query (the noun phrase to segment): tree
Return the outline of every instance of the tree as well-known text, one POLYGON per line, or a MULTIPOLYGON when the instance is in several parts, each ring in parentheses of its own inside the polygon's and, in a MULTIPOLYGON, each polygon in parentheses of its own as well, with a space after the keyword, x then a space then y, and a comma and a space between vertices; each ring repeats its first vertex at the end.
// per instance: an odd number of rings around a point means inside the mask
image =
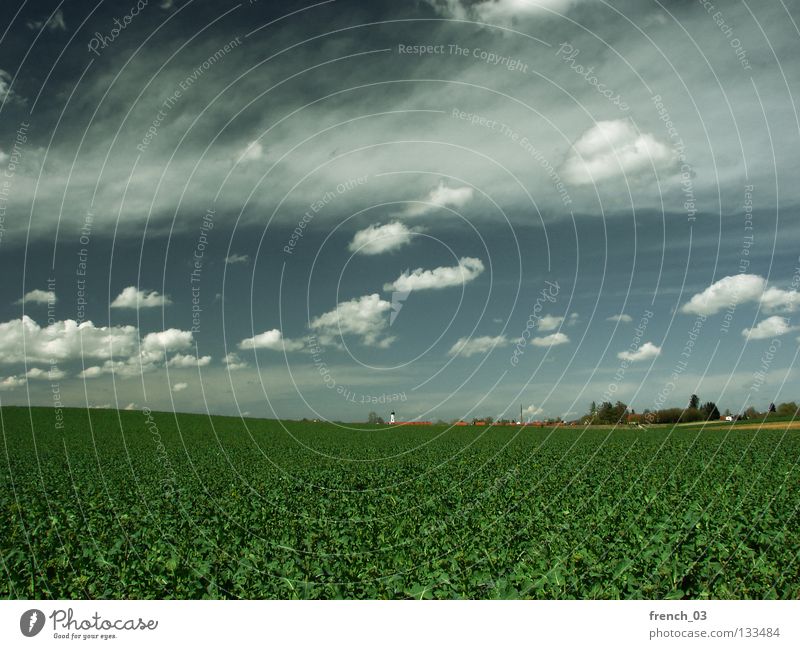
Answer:
POLYGON ((692 394, 690 398, 689 405, 687 406, 691 409, 698 409, 700 405, 699 397, 695 394, 692 394))
POLYGON ((710 401, 703 404, 702 410, 705 414, 705 420, 720 420, 720 413, 715 403, 710 401))
POLYGON ((678 420, 681 422, 690 422, 701 421, 707 419, 706 413, 702 409, 698 408, 686 408, 680 413, 678 420))
POLYGON ((768 412, 770 414, 775 413, 776 411, 776 407, 774 403, 770 403, 769 405, 768 412))
POLYGON ((615 405, 608 402, 603 402, 600 406, 597 412, 596 419, 597 423, 614 424, 624 421, 627 410, 627 405, 618 400, 615 405))
POLYGON ((757 418, 760 414, 753 406, 749 406, 743 413, 744 419, 752 419, 757 418))
POLYGON ((777 414, 783 417, 790 417, 794 418, 797 414, 798 410, 798 405, 793 401, 791 402, 781 403, 776 410, 777 414))
POLYGON ((368 416, 368 423, 371 424, 378 424, 378 416, 376 412, 372 411, 371 411, 368 416))
POLYGON ((597 405, 595 401, 591 401, 590 409, 589 414, 593 416, 597 413, 597 405))

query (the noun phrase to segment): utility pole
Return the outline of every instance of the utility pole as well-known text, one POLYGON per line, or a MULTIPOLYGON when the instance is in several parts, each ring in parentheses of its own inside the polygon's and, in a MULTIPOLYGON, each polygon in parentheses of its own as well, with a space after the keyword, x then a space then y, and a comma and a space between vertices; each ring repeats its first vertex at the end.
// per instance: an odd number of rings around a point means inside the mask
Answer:
POLYGON ((523 409, 523 407, 521 403, 520 405, 520 416, 519 420, 520 424, 522 423, 523 409))

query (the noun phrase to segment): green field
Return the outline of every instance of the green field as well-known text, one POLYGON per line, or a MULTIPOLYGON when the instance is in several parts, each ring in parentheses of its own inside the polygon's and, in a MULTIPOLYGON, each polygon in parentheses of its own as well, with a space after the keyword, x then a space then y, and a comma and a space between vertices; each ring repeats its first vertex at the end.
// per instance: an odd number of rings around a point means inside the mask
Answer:
POLYGON ((648 430, 475 428, 414 427, 344 429, 328 424, 258 420, 154 413, 150 423, 142 412, 64 410, 64 428, 57 428, 54 410, 4 407, 0 411, 4 446, 0 478, 0 597, 13 598, 795 598, 800 597, 800 431, 678 428, 648 430))

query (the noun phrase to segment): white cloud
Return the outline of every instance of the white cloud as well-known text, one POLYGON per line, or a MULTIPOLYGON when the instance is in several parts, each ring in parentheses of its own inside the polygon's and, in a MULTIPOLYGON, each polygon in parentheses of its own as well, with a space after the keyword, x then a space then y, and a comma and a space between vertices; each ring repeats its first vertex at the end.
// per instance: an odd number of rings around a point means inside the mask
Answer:
POLYGON ((536 406, 532 404, 524 409, 522 413, 524 418, 528 420, 536 416, 544 414, 544 409, 536 406))
POLYGON ((387 325, 387 314, 391 309, 391 303, 383 299, 376 293, 338 303, 336 308, 313 319, 310 324, 311 329, 317 331, 320 344, 332 344, 339 336, 350 335, 359 336, 364 345, 387 347, 392 342, 393 338, 379 340, 387 325))
POLYGON ((577 1, 575 0, 485 0, 474 5, 473 8, 478 18, 487 22, 496 22, 510 21, 511 19, 541 12, 548 9, 555 12, 561 13, 565 11, 577 1))
POLYGON ((304 348, 304 342, 284 338, 280 329, 273 329, 243 340, 238 345, 239 349, 267 349, 279 351, 297 351, 304 348))
POLYGON ((9 391, 19 387, 23 386, 27 383, 27 379, 25 377, 15 376, 9 376, 4 379, 0 380, 0 391, 9 391))
POLYGON ((236 264, 240 263, 244 264, 249 263, 250 259, 249 255, 232 254, 225 258, 225 264, 236 264))
POLYGON ((746 274, 740 274, 725 277, 712 284, 701 292, 696 294, 681 308, 681 312, 698 315, 713 315, 726 308, 747 302, 756 301, 760 298, 766 286, 766 280, 758 275, 746 274))
POLYGON ((424 200, 416 204, 409 205, 403 213, 406 216, 421 216, 442 207, 451 207, 457 209, 461 208, 473 198, 473 189, 467 186, 452 188, 445 185, 444 182, 440 182, 438 186, 430 192, 424 200))
MULTIPOLYGON (((100 365, 87 367, 78 374, 78 378, 94 378, 107 374, 115 374, 125 378, 137 376, 155 371, 162 368, 165 364, 166 355, 171 352, 175 352, 188 349, 193 346, 193 337, 192 332, 172 328, 164 331, 147 333, 140 341, 136 327, 129 327, 134 340, 124 354, 115 345, 113 349, 115 361, 111 359, 110 353, 94 356, 107 359, 100 365)), ((210 357, 201 357, 201 364, 205 365, 211 361, 210 357)), ((89 355, 85 354, 84 359, 89 355)))
POLYGON ((531 339, 531 343, 536 346, 547 347, 561 345, 570 342, 569 338, 566 334, 559 332, 541 337, 535 337, 531 339))
POLYGON ((620 314, 613 315, 607 318, 607 321, 624 323, 628 323, 632 322, 633 318, 629 315, 622 313, 620 314))
POLYGON ((152 372, 156 370, 157 366, 151 363, 137 363, 133 357, 126 360, 115 361, 107 360, 100 366, 90 366, 81 371, 77 376, 79 378, 96 378, 110 373, 122 378, 130 378, 152 372))
POLYGON ((65 31, 67 29, 62 10, 58 8, 53 15, 43 20, 29 21, 27 25, 29 29, 37 30, 45 27, 50 31, 58 31, 56 30, 65 31))
POLYGON ((617 358, 631 362, 635 362, 647 360, 657 357, 662 349, 651 342, 645 342, 636 351, 623 351, 618 353, 617 358))
POLYGON ((682 307, 681 311, 685 313, 708 315, 712 315, 724 309, 748 302, 759 302, 766 312, 795 312, 800 304, 800 293, 794 290, 786 290, 775 287, 768 287, 766 279, 760 276, 751 274, 740 274, 725 277, 714 283, 703 291, 694 295, 689 302, 682 307))
POLYGON ((179 383, 175 383, 172 387, 172 391, 176 393, 185 390, 188 386, 188 384, 184 382, 177 382, 179 383))
POLYGON ((439 267, 433 270, 424 270, 420 268, 410 272, 405 270, 394 282, 385 284, 383 288, 387 291, 397 291, 404 292, 416 290, 438 289, 455 286, 459 286, 475 279, 484 271, 484 265, 480 259, 468 257, 460 258, 458 266, 448 267, 439 267))
POLYGON ((460 0, 427 0, 442 14, 454 18, 463 20, 471 17, 486 22, 510 22, 514 19, 543 12, 543 10, 549 10, 560 13, 564 12, 580 0, 484 0, 470 5, 464 3, 460 0))
POLYGON ((230 371, 234 371, 242 369, 248 367, 248 363, 240 358, 235 352, 231 352, 225 356, 224 361, 230 371))
POLYGON ((769 312, 781 311, 788 312, 794 312, 800 303, 800 293, 793 290, 785 290, 773 287, 769 287, 762 294, 760 300, 762 306, 769 312))
POLYGON ((409 243, 415 230, 400 222, 395 221, 382 225, 371 225, 364 229, 357 232, 348 247, 351 252, 367 255, 375 255, 395 250, 409 243))
POLYGON ((21 304, 30 302, 33 303, 42 304, 55 303, 56 299, 55 291, 47 291, 39 289, 34 289, 25 294, 24 297, 16 302, 21 304))
POLYGON ((47 380, 54 381, 62 379, 66 376, 65 372, 57 368, 52 368, 49 370, 45 370, 38 368, 31 368, 26 373, 26 378, 36 380, 47 380))
POLYGON ((202 367, 209 365, 211 361, 211 356, 209 355, 199 357, 189 354, 176 354, 168 360, 167 365, 178 369, 202 367))
POLYGON ((503 334, 498 336, 482 336, 473 338, 467 337, 460 338, 451 348, 448 353, 451 356, 459 356, 468 357, 478 354, 484 354, 490 351, 496 347, 502 347, 511 343, 503 334))
POLYGON ((538 324, 538 330, 544 332, 557 330, 564 320, 564 317, 556 316, 546 315, 541 317, 538 324))
POLYGON ((575 143, 562 168, 562 173, 567 181, 577 185, 596 183, 613 177, 635 175, 655 168, 658 171, 673 167, 676 159, 675 154, 669 146, 657 140, 652 134, 638 133, 631 122, 625 119, 598 122, 581 135, 575 143))
POLYGON ((111 308, 148 308, 159 307, 171 304, 171 300, 166 296, 160 294, 156 291, 149 292, 138 290, 133 286, 129 286, 124 289, 114 300, 111 304, 111 308))
POLYGON ((775 315, 767 318, 758 323, 755 327, 742 329, 742 334, 745 338, 755 340, 778 337, 798 329, 799 328, 790 326, 787 318, 775 315))
POLYGON ((159 332, 155 332, 149 333, 142 338, 142 349, 147 352, 154 351, 159 351, 172 352, 186 349, 192 346, 193 338, 192 331, 186 331, 173 328, 159 332))
POLYGON ((139 340, 137 327, 129 326, 97 327, 89 320, 78 325, 74 320, 57 321, 45 327, 39 325, 26 314, 21 318, 0 324, 0 363, 48 363, 52 360, 61 361, 83 358, 109 358, 113 350, 114 356, 129 356, 135 352, 139 340))
POLYGON ((256 161, 265 158, 265 152, 260 141, 257 140, 249 143, 240 153, 239 158, 241 162, 245 162, 256 161))

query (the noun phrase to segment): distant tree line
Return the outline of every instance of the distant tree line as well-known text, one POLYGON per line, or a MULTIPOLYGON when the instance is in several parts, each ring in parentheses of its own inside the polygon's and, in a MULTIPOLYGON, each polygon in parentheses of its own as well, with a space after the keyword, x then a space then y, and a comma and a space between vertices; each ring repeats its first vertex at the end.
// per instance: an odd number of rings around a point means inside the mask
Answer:
POLYGON ((678 423, 712 421, 729 416, 733 419, 763 419, 774 415, 781 418, 790 417, 795 418, 798 414, 798 406, 794 401, 778 404, 770 403, 766 412, 760 412, 751 406, 742 413, 734 415, 727 409, 722 414, 715 402, 709 401, 702 404, 697 394, 692 394, 686 408, 675 407, 656 410, 645 409, 638 414, 626 404, 620 401, 613 404, 607 401, 599 404, 592 402, 588 413, 580 419, 582 424, 614 424, 631 422, 642 423, 678 423))

